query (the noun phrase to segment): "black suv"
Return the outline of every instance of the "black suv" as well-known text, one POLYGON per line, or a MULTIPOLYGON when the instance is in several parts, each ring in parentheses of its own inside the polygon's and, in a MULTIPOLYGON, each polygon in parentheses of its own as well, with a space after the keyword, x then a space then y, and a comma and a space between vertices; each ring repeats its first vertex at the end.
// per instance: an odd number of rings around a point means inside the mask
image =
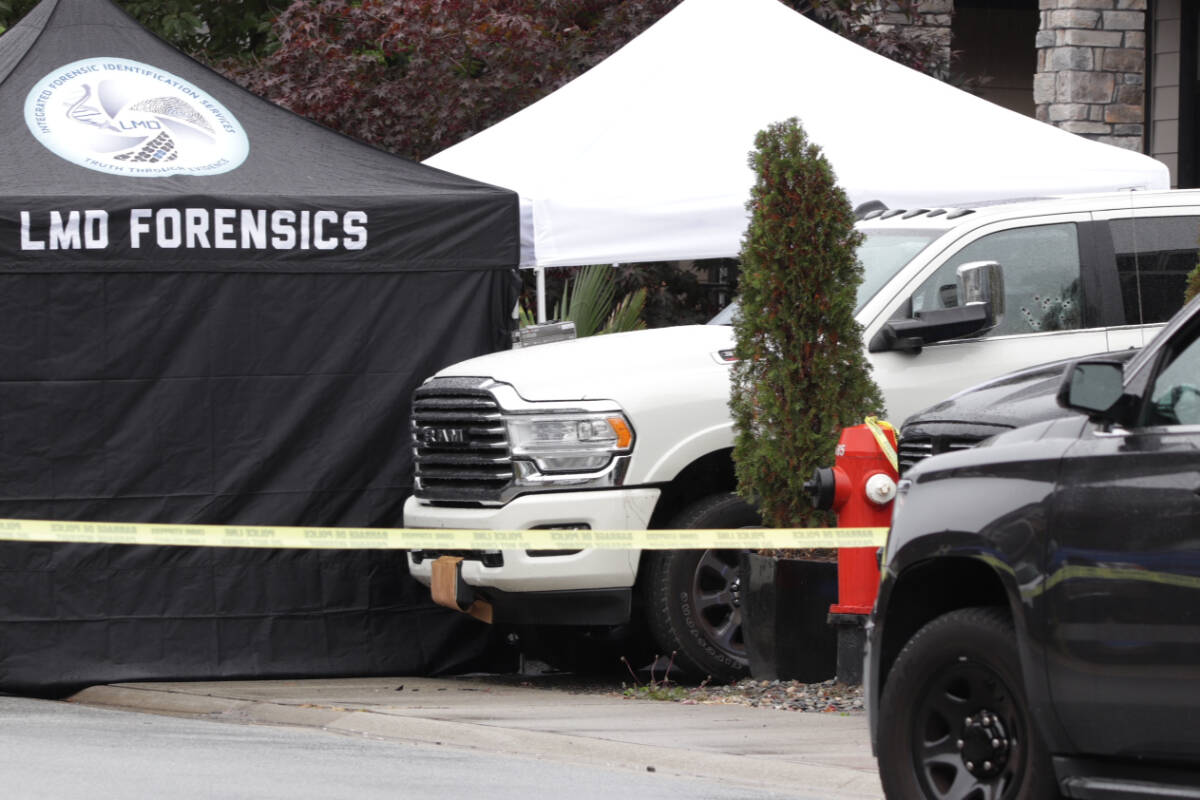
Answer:
POLYGON ((1200 798, 1200 306, 1200 299, 1183 309, 1153 342, 1125 365, 1107 358, 1083 359, 1066 370, 1057 401, 1078 414, 1040 422, 991 438, 978 447, 923 460, 908 471, 900 490, 884 561, 884 575, 868 635, 866 682, 872 739, 887 797, 1004 800, 1052 798, 1200 798))
MULTIPOLYGON (((902 476, 919 461, 932 455, 972 448, 988 438, 1019 427, 1076 413, 1057 404, 1055 395, 1065 369, 1079 358, 1054 361, 1010 373, 961 391, 949 398, 910 416, 901 427, 898 445, 899 466, 902 476)), ((1087 358, 1100 358, 1124 363, 1141 352, 1137 347, 1108 353, 1098 353, 1087 358)))

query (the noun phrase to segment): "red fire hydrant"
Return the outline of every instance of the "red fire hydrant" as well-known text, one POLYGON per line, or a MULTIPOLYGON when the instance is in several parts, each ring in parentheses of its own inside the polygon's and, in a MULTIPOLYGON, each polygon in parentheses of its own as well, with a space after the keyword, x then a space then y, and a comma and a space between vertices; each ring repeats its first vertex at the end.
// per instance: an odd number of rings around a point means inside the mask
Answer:
MULTIPOLYGON (((867 423, 843 429, 836 451, 835 467, 818 468, 808 486, 816 508, 834 510, 838 516, 838 527, 889 527, 898 476, 895 460, 896 439, 893 427, 870 419, 867 423)), ((874 547, 839 548, 838 561, 839 602, 829 609, 832 614, 869 614, 873 606, 880 578, 877 551, 874 547)))
MULTIPOLYGON (((889 527, 898 476, 895 432, 891 425, 868 418, 867 423, 843 429, 836 451, 835 467, 817 469, 806 487, 812 496, 815 508, 836 511, 840 528, 889 527)), ((864 623, 874 604, 880 579, 877 547, 853 547, 838 549, 838 602, 830 607, 829 622, 838 628, 838 679, 846 683, 861 682, 862 647, 865 642, 864 623)))

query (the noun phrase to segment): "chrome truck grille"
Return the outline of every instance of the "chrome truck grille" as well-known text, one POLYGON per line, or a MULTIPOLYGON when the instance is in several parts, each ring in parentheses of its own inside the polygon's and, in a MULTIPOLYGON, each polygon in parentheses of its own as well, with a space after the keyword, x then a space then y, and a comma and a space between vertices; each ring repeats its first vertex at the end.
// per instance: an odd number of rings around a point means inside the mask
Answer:
POLYGON ((424 500, 463 503, 495 503, 503 500, 514 478, 510 448, 499 404, 488 387, 494 382, 487 378, 455 378, 436 378, 417 389, 414 395, 411 427, 415 459, 414 495, 424 500))

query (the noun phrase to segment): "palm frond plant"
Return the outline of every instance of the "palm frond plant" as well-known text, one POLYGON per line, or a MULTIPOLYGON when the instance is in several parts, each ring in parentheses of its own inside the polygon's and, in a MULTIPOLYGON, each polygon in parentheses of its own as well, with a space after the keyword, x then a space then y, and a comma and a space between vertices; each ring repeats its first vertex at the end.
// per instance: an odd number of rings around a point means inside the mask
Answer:
MULTIPOLYGON (((642 329, 647 327, 642 317, 648 294, 643 287, 624 296, 618 302, 616 277, 612 268, 604 265, 591 265, 580 268, 574 277, 566 280, 561 299, 555 304, 550 318, 555 320, 575 322, 577 337, 642 329)), ((520 310, 520 323, 522 327, 534 324, 534 314, 523 305, 520 310)))
POLYGON ((644 287, 638 289, 622 298, 613 309, 600 333, 609 333, 645 329, 647 326, 642 316, 647 300, 647 291, 644 287))

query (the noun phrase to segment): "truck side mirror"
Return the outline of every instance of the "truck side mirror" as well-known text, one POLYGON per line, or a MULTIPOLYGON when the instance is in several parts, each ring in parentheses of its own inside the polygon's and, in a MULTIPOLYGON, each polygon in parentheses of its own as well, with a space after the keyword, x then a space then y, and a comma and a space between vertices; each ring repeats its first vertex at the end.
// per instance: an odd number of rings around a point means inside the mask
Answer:
POLYGON ((1002 320, 1005 309, 1005 292, 1003 270, 1000 263, 993 261, 967 263, 959 266, 956 271, 957 280, 964 305, 984 305, 987 309, 991 323, 989 327, 993 327, 1002 320))
POLYGON ((893 350, 918 350, 927 344, 985 332, 994 327, 1002 320, 1005 308, 1003 271, 1000 263, 989 261, 963 264, 957 268, 957 283, 960 305, 956 307, 917 312, 912 318, 891 320, 873 337, 868 348, 870 352, 893 350))
POLYGON ((1056 395, 1057 402, 1063 408, 1084 413, 1093 421, 1110 424, 1121 422, 1127 405, 1124 401, 1123 367, 1120 363, 1106 360, 1087 360, 1072 363, 1064 374, 1056 395))

